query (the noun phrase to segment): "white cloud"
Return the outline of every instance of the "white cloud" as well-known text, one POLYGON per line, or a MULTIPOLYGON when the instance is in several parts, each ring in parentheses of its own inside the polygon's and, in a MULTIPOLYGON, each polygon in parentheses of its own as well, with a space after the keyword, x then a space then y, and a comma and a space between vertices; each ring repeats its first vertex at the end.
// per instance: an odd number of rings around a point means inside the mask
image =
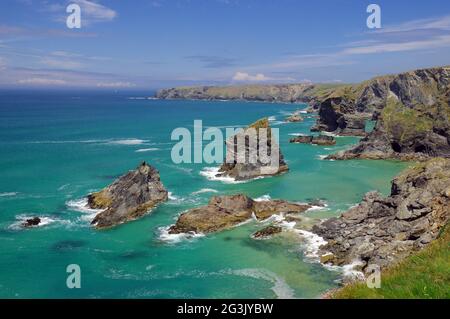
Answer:
POLYGON ((66 81, 58 79, 35 78, 34 78, 27 78, 29 79, 24 79, 17 81, 18 84, 35 85, 50 85, 55 86, 66 85, 67 83, 66 81))
POLYGON ((444 36, 436 36, 429 39, 410 41, 406 42, 392 43, 382 43, 374 45, 365 46, 348 48, 339 53, 345 55, 371 54, 378 53, 400 52, 407 51, 413 51, 425 49, 440 48, 446 47, 450 47, 450 35, 444 36))
POLYGON ((86 0, 72 0, 72 2, 79 4, 82 10, 82 14, 87 16, 89 19, 97 21, 111 21, 117 17, 117 12, 107 7, 95 2, 86 0))
POLYGON ((48 67, 62 69, 79 69, 84 67, 84 65, 80 62, 73 60, 61 58, 43 58, 40 62, 44 65, 48 67))
POLYGON ((81 57, 82 57, 82 55, 77 53, 67 52, 69 51, 64 51, 60 50, 62 51, 54 51, 50 53, 52 56, 68 58, 81 57))
POLYGON ((266 77, 264 74, 260 73, 258 73, 254 75, 250 75, 249 73, 241 72, 236 72, 232 79, 234 80, 232 81, 237 81, 254 82, 258 82, 271 80, 271 78, 270 77, 266 77))
POLYGON ((297 74, 307 69, 315 69, 327 67, 335 67, 351 65, 359 62, 353 57, 371 54, 378 54, 423 51, 433 49, 437 49, 450 48, 450 15, 440 17, 414 20, 395 25, 387 26, 379 30, 364 33, 364 38, 341 44, 334 46, 334 50, 329 50, 326 52, 314 52, 307 54, 292 54, 284 57, 280 60, 262 64, 245 66, 242 69, 249 73, 239 72, 234 76, 234 80, 240 79, 250 81, 254 81, 268 79, 262 74, 259 76, 251 76, 252 72, 262 72, 265 74, 274 74, 284 70, 289 70, 291 74, 297 74))
POLYGON ((387 26, 375 31, 377 33, 388 33, 405 32, 409 32, 423 30, 435 30, 450 31, 450 15, 441 17, 424 19, 413 20, 403 23, 396 25, 387 26))
POLYGON ((0 70, 4 69, 6 67, 6 63, 4 58, 2 57, 0 57, 0 70))
POLYGON ((257 73, 253 75, 248 73, 239 71, 240 72, 236 72, 232 78, 232 81, 241 82, 265 82, 269 81, 274 82, 292 82, 297 81, 297 80, 291 77, 270 77, 265 75, 261 73, 257 73))
POLYGON ((103 82, 97 83, 97 87, 102 88, 129 88, 137 86, 133 83, 129 82, 122 82, 118 81, 120 82, 103 82))

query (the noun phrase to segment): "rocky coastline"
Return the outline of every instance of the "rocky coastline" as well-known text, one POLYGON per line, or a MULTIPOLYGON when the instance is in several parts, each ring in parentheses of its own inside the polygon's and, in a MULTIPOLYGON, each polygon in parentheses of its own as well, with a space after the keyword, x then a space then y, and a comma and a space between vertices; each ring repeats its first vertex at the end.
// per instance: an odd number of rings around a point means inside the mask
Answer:
MULTIPOLYGON (((333 86, 304 84, 233 87, 220 88, 212 87, 169 89, 158 92, 156 97, 164 99, 243 100, 281 102, 309 102, 308 112, 318 112, 318 119, 311 132, 328 132, 341 136, 362 136, 358 146, 330 155, 326 159, 340 160, 353 159, 392 159, 422 162, 405 171, 393 180, 390 196, 385 197, 377 192, 368 192, 359 204, 338 217, 325 220, 312 227, 312 232, 327 242, 319 248, 318 256, 321 263, 336 266, 354 265, 355 270, 364 272, 373 264, 385 269, 425 247, 439 236, 440 232, 450 220, 450 92, 450 67, 442 67, 409 72, 377 78, 355 85, 339 85, 333 86), (366 131, 366 120, 373 120, 377 123, 371 132, 366 131)), ((259 201, 242 194, 211 197, 207 205, 183 212, 168 230, 168 234, 207 234, 228 229, 252 219, 263 221, 274 215, 283 214, 289 219, 295 220, 297 215, 310 209, 312 205, 293 203, 282 200, 269 200, 259 201)), ((162 184, 157 170, 143 162, 137 169, 126 174, 101 191, 88 195, 88 207, 102 210, 91 223, 98 229, 109 228, 138 218, 168 199, 168 193, 162 184)), ((245 142, 245 154, 260 153, 259 145, 253 146, 245 138, 256 128, 258 141, 260 137, 258 130, 262 128, 268 131, 268 152, 279 147, 272 139, 270 123, 266 118, 257 121, 226 141, 227 154, 231 154, 233 161, 225 160, 215 177, 229 177, 239 181, 282 174, 289 169, 280 150, 276 171, 263 172, 269 166, 258 159, 253 163, 239 163, 236 156, 237 141, 243 138, 245 142)), ((321 145, 336 145, 335 138, 327 135, 295 136, 289 142, 321 145)), ((265 239, 282 232, 283 228, 275 223, 259 230, 251 236, 255 239, 265 239)), ((295 112, 286 122, 298 122, 304 119, 295 112)), ((37 221, 29 220, 30 227, 37 221)))
POLYGON ((392 181, 391 195, 384 197, 379 192, 370 192, 365 195, 361 203, 344 213, 340 217, 328 219, 313 227, 312 231, 326 240, 327 244, 319 248, 322 263, 340 266, 347 265, 355 265, 356 270, 366 271, 369 265, 376 265, 383 269, 391 266, 413 253, 422 249, 438 237, 441 230, 446 226, 450 219, 450 159, 436 158, 427 162, 416 165, 403 172, 392 181))
MULTIPOLYGON (((303 204, 293 203, 281 200, 272 200, 256 201, 245 195, 241 194, 236 195, 222 196, 216 196, 212 197, 207 205, 189 210, 181 214, 174 225, 169 228, 169 234, 191 233, 204 234, 225 230, 252 219, 253 218, 260 221, 265 220, 274 215, 282 213, 289 215, 301 213, 312 207, 307 204, 303 204)), ((258 237, 268 236, 268 230, 261 232, 258 237)), ((275 234, 275 229, 272 229, 271 234, 275 234)))
POLYGON ((332 155, 329 159, 379 159, 424 160, 438 156, 450 158, 450 66, 415 70, 394 75, 380 76, 358 84, 304 84, 214 87, 197 87, 173 88, 159 91, 155 96, 162 99, 183 98, 213 100, 241 100, 274 102, 309 103, 308 112, 318 112, 319 117, 316 124, 311 129, 314 133, 323 131, 343 136, 358 136, 363 138, 360 144, 347 151, 332 155), (367 120, 377 121, 374 130, 368 134, 365 129, 367 120))

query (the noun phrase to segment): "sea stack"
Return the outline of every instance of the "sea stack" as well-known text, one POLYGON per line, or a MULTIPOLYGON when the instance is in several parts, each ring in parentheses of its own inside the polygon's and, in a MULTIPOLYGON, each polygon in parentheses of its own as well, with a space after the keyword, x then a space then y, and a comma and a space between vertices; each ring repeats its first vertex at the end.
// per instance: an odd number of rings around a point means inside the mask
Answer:
POLYGON ((217 177, 233 177, 236 181, 253 179, 259 177, 279 175, 289 170, 278 144, 273 135, 267 118, 263 118, 255 122, 239 133, 227 139, 226 146, 227 158, 220 168, 217 177), (272 157, 272 152, 278 152, 278 158, 276 163, 264 161, 262 157, 272 157), (257 143, 250 143, 249 138, 252 134, 252 132, 256 132, 257 143), (239 161, 238 152, 245 155, 245 162, 239 161), (263 133, 267 133, 266 145, 262 141, 263 133), (257 157, 250 160, 251 154, 257 157), (264 151, 260 147, 267 146, 264 151), (245 143, 239 143, 239 141, 245 141, 245 143))
POLYGON ((144 162, 134 170, 127 173, 119 178, 109 186, 98 192, 88 195, 88 207, 95 209, 104 209, 93 219, 92 224, 98 229, 108 228, 126 222, 140 218, 157 205, 162 202, 168 200, 168 193, 161 182, 159 172, 153 167, 144 162))

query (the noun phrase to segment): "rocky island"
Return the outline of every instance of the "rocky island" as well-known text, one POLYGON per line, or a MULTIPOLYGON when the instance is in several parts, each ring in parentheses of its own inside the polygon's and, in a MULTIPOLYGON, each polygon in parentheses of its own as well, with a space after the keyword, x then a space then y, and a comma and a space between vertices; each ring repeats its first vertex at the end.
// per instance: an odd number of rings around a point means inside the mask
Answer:
POLYGON ((103 211, 97 214, 91 223, 98 229, 109 228, 128 221, 134 220, 144 215, 152 208, 168 199, 168 193, 161 182, 159 172, 153 167, 144 162, 138 168, 124 175, 119 178, 109 186, 98 192, 88 195, 88 206, 93 209, 102 209, 103 211))
POLYGON ((229 138, 226 142, 226 146, 227 158, 220 168, 217 177, 230 177, 238 181, 253 179, 259 177, 272 176, 281 174, 289 170, 277 142, 272 137, 272 131, 270 127, 268 119, 264 118, 257 121, 239 133, 229 138), (262 160, 263 155, 271 156, 273 151, 278 151, 279 155, 278 162, 273 165, 262 160), (267 154, 262 154, 260 129, 264 129, 267 134, 266 141, 267 154), (256 146, 248 141, 248 137, 252 133, 249 131, 256 132, 257 140, 256 146), (238 151, 247 157, 244 162, 238 160, 238 151), (251 162, 249 154, 253 154, 257 157, 251 162), (244 141, 245 146, 239 144, 239 140, 244 141), (244 146, 245 149, 237 149, 240 147, 244 146))
POLYGON ((300 114, 298 110, 297 112, 295 112, 291 115, 286 118, 285 121, 289 123, 301 122, 305 120, 304 119, 300 114))
POLYGON ((275 214, 283 213, 288 214, 295 214, 303 212, 310 208, 310 205, 293 203, 281 200, 256 201, 242 194, 226 196, 216 196, 212 197, 207 205, 202 207, 192 209, 180 215, 176 223, 169 230, 169 234, 190 233, 200 233, 204 234, 218 231, 230 228, 246 221, 252 218, 259 220, 264 220, 275 214))

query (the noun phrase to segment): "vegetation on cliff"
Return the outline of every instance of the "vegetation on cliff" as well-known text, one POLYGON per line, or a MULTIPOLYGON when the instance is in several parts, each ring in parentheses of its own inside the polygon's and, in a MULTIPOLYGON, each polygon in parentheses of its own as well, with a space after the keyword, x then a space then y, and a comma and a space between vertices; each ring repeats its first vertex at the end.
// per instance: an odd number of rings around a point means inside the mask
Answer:
POLYGON ((450 225, 448 224, 442 230, 439 238, 431 243, 423 250, 415 254, 408 257, 396 265, 383 271, 381 277, 381 287, 377 289, 368 288, 364 282, 356 282, 346 286, 332 294, 331 298, 344 299, 394 299, 403 298, 418 299, 441 298, 450 299, 450 225))

